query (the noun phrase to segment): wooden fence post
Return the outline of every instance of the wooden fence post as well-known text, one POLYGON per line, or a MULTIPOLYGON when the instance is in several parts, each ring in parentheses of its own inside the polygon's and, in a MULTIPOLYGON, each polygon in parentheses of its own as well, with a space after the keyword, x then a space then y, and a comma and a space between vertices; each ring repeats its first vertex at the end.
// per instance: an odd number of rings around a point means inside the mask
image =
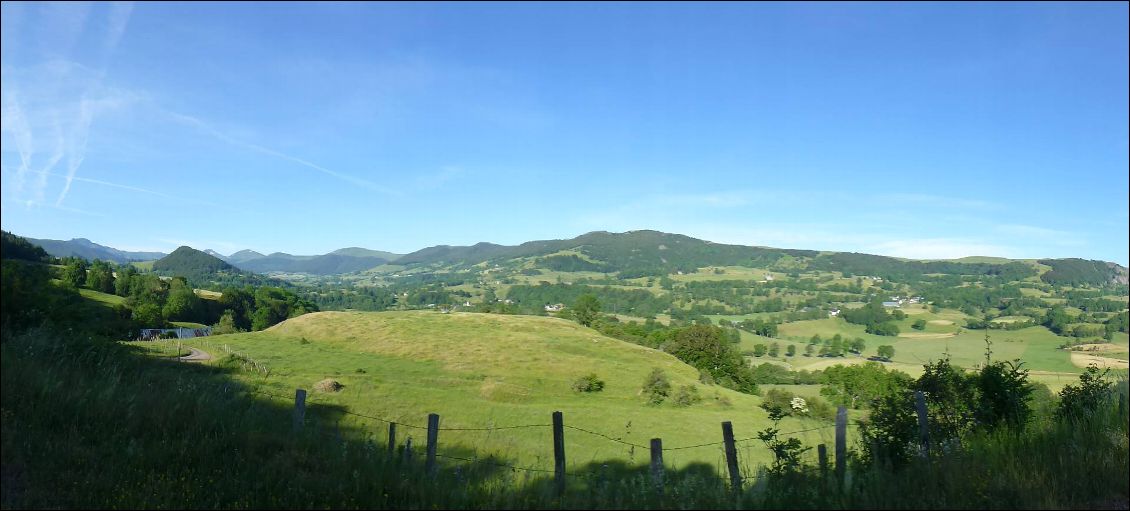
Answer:
POLYGON ((563 495, 565 491, 566 484, 565 475, 566 467, 563 425, 563 413, 555 410, 552 414, 553 443, 554 459, 554 470, 555 488, 558 496, 563 495))
POLYGON ((388 454, 390 459, 394 457, 395 453, 396 439, 396 423, 389 423, 388 436, 388 454))
POLYGON ((425 469, 429 475, 434 475, 436 471, 436 450, 438 439, 439 415, 433 413, 428 415, 428 424, 425 469))
POLYGON ((841 487, 844 483, 846 474, 846 437, 847 415, 847 408, 843 406, 839 406, 837 410, 835 428, 835 470, 838 483, 841 487))
POLYGON ((293 412, 293 431, 300 431, 304 425, 306 392, 304 389, 296 389, 295 398, 295 404, 293 412))
POLYGON ((818 459, 818 463, 822 480, 827 481, 828 464, 827 451, 825 444, 819 444, 817 447, 818 459))
POLYGON ((921 391, 915 391, 915 403, 919 428, 920 440, 923 456, 929 457, 930 453, 930 446, 928 425, 927 410, 924 393, 921 391))
POLYGON ((735 445, 732 424, 730 421, 723 421, 722 425, 725 453, 727 465, 730 477, 731 489, 736 492, 740 491, 742 486, 737 457, 736 447, 735 445))
POLYGON ((662 449, 662 442, 660 438, 655 438, 650 441, 651 465, 651 475, 653 484, 657 492, 662 493, 663 488, 664 472, 662 449))

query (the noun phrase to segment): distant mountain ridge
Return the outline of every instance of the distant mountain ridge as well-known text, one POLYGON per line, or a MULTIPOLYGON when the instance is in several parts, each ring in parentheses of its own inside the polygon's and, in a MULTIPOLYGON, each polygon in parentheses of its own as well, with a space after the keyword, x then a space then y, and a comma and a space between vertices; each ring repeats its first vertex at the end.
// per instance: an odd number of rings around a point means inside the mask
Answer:
POLYGON ((358 272, 376 267, 388 262, 387 259, 376 257, 358 257, 346 255, 332 254, 316 256, 297 256, 281 253, 276 253, 264 257, 239 261, 233 264, 242 269, 262 273, 276 272, 297 273, 306 273, 320 275, 327 275, 358 272))
MULTIPOLYGON (((649 230, 618 232, 594 231, 569 239, 537 240, 511 246, 482 242, 467 246, 435 245, 404 255, 356 247, 343 248, 324 255, 301 256, 278 252, 266 255, 250 250, 242 250, 226 257, 213 250, 193 251, 231 266, 218 271, 269 273, 274 272, 332 275, 365 271, 390 263, 413 268, 458 269, 491 262, 495 264, 516 264, 553 271, 584 271, 614 273, 619 277, 659 276, 711 266, 739 266, 767 268, 780 264, 792 267, 841 272, 847 275, 870 275, 889 278, 904 278, 909 275, 939 273, 998 275, 1010 279, 1034 275, 1036 264, 1052 268, 1040 275, 1041 280, 1054 284, 1126 284, 1130 279, 1130 270, 1116 263, 1075 258, 1018 260, 987 256, 975 256, 952 260, 913 260, 869 254, 761 247, 715 243, 682 235, 649 230)), ((97 244, 85 239, 66 241, 27 239, 57 257, 74 256, 120 262, 160 259, 167 255, 159 252, 128 252, 97 244)))
POLYGON ((50 255, 56 257, 79 257, 90 260, 98 259, 120 263, 155 260, 166 256, 167 254, 160 252, 150 252, 140 251, 134 252, 121 250, 91 242, 90 240, 83 238, 75 238, 67 241, 46 239, 25 238, 30 242, 40 246, 50 255))
POLYGON ((186 246, 181 246, 170 254, 154 262, 152 267, 153 271, 161 275, 170 276, 183 276, 196 287, 207 289, 217 289, 229 285, 240 287, 247 285, 283 285, 280 281, 242 270, 217 257, 196 249, 186 246))
POLYGON ((401 254, 355 247, 347 247, 322 255, 296 255, 280 252, 276 252, 266 255, 247 249, 225 256, 212 250, 203 251, 243 270, 261 273, 281 272, 286 273, 304 273, 318 275, 330 275, 357 272, 373 268, 397 259, 401 254))

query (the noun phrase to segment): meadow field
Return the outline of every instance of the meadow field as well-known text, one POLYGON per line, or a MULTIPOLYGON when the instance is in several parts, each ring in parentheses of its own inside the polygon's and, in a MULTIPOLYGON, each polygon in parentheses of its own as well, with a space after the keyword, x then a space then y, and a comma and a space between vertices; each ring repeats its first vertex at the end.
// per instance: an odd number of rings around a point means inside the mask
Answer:
MULTIPOLYGON (((552 411, 563 411, 565 424, 592 431, 636 446, 571 429, 565 430, 569 470, 613 460, 634 464, 646 463, 648 440, 661 437, 665 447, 716 444, 665 453, 665 463, 676 468, 706 463, 724 474, 721 421, 731 421, 739 444, 739 456, 748 471, 771 460, 771 455, 754 436, 771 425, 758 397, 699 382, 696 370, 663 352, 609 338, 571 322, 553 318, 466 313, 406 312, 320 312, 292 319, 261 332, 226 335, 181 342, 210 352, 218 363, 229 349, 270 368, 269 376, 253 371, 238 373, 237 379, 282 401, 292 399, 295 387, 307 389, 311 420, 358 428, 383 441, 387 423, 340 412, 345 411, 412 425, 425 426, 429 412, 441 415, 441 428, 506 428, 512 426, 549 425, 552 411), (652 368, 662 368, 670 379, 673 395, 680 386, 694 386, 702 401, 683 408, 670 399, 658 406, 649 405, 639 391, 652 368), (570 387, 576 379, 592 372, 606 383, 602 392, 578 393, 570 387), (329 377, 344 386, 337 392, 315 392, 314 384, 329 377)), ((541 426, 480 431, 442 431, 440 453, 446 448, 494 457, 525 467, 552 469, 551 428, 541 426)), ((782 432, 817 429, 794 435, 809 445, 833 442, 831 423, 789 417, 779 424, 782 432)), ((410 434, 416 446, 422 446, 424 432, 401 426, 401 439, 410 434)))

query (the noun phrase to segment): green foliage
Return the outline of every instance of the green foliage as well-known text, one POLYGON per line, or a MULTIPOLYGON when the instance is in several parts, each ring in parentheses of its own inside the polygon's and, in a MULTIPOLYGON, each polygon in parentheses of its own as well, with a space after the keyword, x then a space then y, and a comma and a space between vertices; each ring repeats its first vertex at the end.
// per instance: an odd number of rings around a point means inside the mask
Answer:
POLYGON ((1016 360, 1004 362, 991 362, 985 365, 978 375, 976 381, 979 398, 974 409, 974 417, 978 425, 991 429, 1007 426, 1020 431, 1032 417, 1031 396, 1035 388, 1028 380, 1028 370, 1022 369, 1023 363, 1016 360))
POLYGON ((1091 365, 1079 377, 1079 383, 1075 385, 1066 385, 1060 393, 1061 400, 1055 413, 1057 418, 1073 421, 1083 421, 1093 416, 1110 397, 1113 384, 1105 379, 1110 369, 1100 371, 1096 365, 1091 365))
POLYGON ((597 299, 595 295, 586 293, 578 297, 571 308, 574 319, 583 326, 590 326, 601 310, 601 304, 597 299))
POLYGON ((697 387, 693 385, 681 385, 676 391, 673 397, 673 402, 676 406, 687 407, 697 403, 702 400, 697 387))
POLYGON ((1116 270, 1105 262, 1096 260, 1087 260, 1076 258, 1068 258, 1064 259, 1044 259, 1037 262, 1051 267, 1052 269, 1042 275, 1041 280, 1050 284, 1063 285, 1092 285, 1099 286, 1109 284, 1117 274, 1116 270))
POLYGON ((915 389, 924 392, 929 411, 931 438, 938 442, 958 437, 974 426, 977 397, 977 381, 975 376, 966 374, 962 369, 951 364, 947 357, 933 363, 924 365, 924 373, 916 382, 915 389))
POLYGON ((573 382, 572 389, 577 392, 585 393, 598 392, 602 391, 606 383, 598 377, 595 373, 590 373, 579 378, 573 382))
POLYGON ((834 418, 835 410, 827 401, 813 396, 801 398, 797 401, 799 396, 785 389, 774 388, 767 391, 762 397, 763 401, 760 406, 767 411, 778 410, 784 415, 788 416, 809 417, 825 420, 830 420, 834 418))
POLYGON ((759 343, 754 345, 753 354, 754 356, 759 358, 767 354, 767 347, 764 343, 759 343))
POLYGON ((2 278, 0 282, 0 323, 5 331, 40 325, 46 322, 54 324, 62 328, 80 328, 84 331, 121 338, 130 337, 132 328, 129 310, 120 305, 112 306, 83 298, 74 287, 65 284, 57 285, 51 282, 51 275, 47 267, 39 263, 32 263, 14 259, 2 259, 0 263, 2 278))
POLYGON ((1036 274, 1035 270, 1026 264, 1013 262, 1003 264, 985 263, 963 263, 948 261, 904 261, 889 257, 866 254, 840 252, 818 256, 808 265, 810 269, 837 271, 859 275, 879 276, 887 280, 908 281, 920 281, 930 274, 940 274, 990 276, 1006 280, 1020 280, 1036 274))
POLYGON ((512 285, 505 296, 517 304, 525 311, 540 311, 544 305, 557 303, 572 304, 583 294, 592 294, 598 296, 602 311, 607 312, 647 317, 667 311, 671 305, 670 298, 659 297, 649 291, 641 290, 631 290, 575 284, 571 285, 542 283, 536 286, 524 285, 512 285))
POLYGON ((161 305, 151 302, 144 302, 133 306, 131 316, 134 323, 144 328, 161 328, 166 326, 166 321, 163 315, 161 305))
POLYGON ((925 329, 927 323, 926 320, 922 319, 917 319, 919 320, 914 321, 911 327, 916 330, 920 330, 920 331, 925 329))
POLYGON ((818 384, 823 383, 823 372, 819 370, 811 371, 806 370, 792 371, 780 365, 766 362, 752 368, 752 377, 755 383, 762 384, 818 384))
POLYGON ((62 275, 62 280, 73 287, 77 288, 82 286, 86 283, 88 265, 85 260, 76 258, 71 258, 64 268, 62 275))
POLYGON ((647 397, 649 403, 653 405, 660 405, 668 396, 671 389, 671 384, 665 372, 659 368, 654 368, 645 379, 642 390, 643 394, 647 397))
POLYGON ((1054 333, 1061 335, 1067 335, 1069 332, 1069 325, 1074 322, 1074 318, 1061 306, 1056 306, 1051 308, 1045 313, 1042 324, 1054 333))
POLYGON ((231 309, 227 309, 222 314, 217 323, 213 325, 212 334, 217 335, 239 333, 245 331, 236 326, 234 313, 231 309))
POLYGON ((895 348, 891 345, 881 345, 877 347, 877 356, 881 359, 888 361, 894 358, 895 352, 895 348))
POLYGON ((913 393, 920 390, 925 396, 931 447, 956 445, 970 434, 998 431, 1023 432, 1032 417, 1032 397, 1036 387, 1028 382, 1028 373, 1019 362, 986 362, 978 372, 971 374, 951 364, 948 358, 924 365, 924 372, 915 382, 905 378, 896 381, 884 392, 872 399, 871 412, 862 429, 865 457, 869 462, 882 461, 897 466, 906 465, 917 450, 918 432, 913 393))
POLYGON ((886 393, 875 397, 870 404, 871 411, 866 420, 861 422, 861 445, 863 452, 864 463, 874 466, 885 463, 898 467, 906 465, 919 450, 918 443, 918 424, 914 397, 913 382, 908 379, 899 381, 886 393))
POLYGON ((867 333, 886 336, 897 336, 899 332, 898 326, 891 322, 894 318, 888 313, 880 301, 876 300, 868 303, 864 306, 860 308, 843 310, 840 315, 847 322, 856 324, 865 325, 867 333))
POLYGON ((7 259, 15 259, 35 262, 48 263, 52 262, 53 258, 40 246, 33 244, 24 238, 13 234, 7 231, 0 231, 0 258, 7 259))
POLYGON ((183 245, 167 256, 154 262, 152 268, 154 272, 166 276, 182 276, 196 288, 217 289, 227 285, 245 286, 282 285, 280 281, 240 270, 224 261, 201 251, 196 250, 183 245))
POLYGON ((162 314, 168 321, 196 321, 203 318, 205 314, 205 308, 201 300, 183 278, 175 278, 170 281, 169 289, 165 298, 165 302, 162 308, 162 314))
POLYGON ((794 357, 796 354, 796 345, 794 344, 789 344, 786 349, 786 356, 789 357, 794 357))
POLYGON ((876 323, 867 325, 865 332, 875 335, 897 337, 899 335, 900 331, 899 327, 892 322, 887 322, 883 323, 876 323))
POLYGON ((769 470, 769 475, 779 484, 784 483, 780 479, 799 473, 801 468, 801 457, 811 447, 804 447, 801 441, 795 438, 789 438, 785 440, 778 438, 780 420, 788 414, 785 410, 775 407, 769 407, 769 418, 774 422, 774 426, 768 428, 758 433, 758 437, 775 457, 773 463, 769 470))
POLYGON ((109 263, 99 260, 95 260, 91 265, 87 277, 87 283, 88 287, 96 291, 109 294, 113 294, 115 290, 113 270, 109 263))
POLYGON ((824 385, 819 392, 834 404, 856 408, 868 405, 876 398, 890 393, 910 379, 909 375, 899 371, 888 371, 881 363, 869 361, 862 364, 848 365, 834 365, 823 370, 824 385))
POLYGON ((718 384, 743 392, 753 394, 757 393, 757 387, 753 380, 751 371, 738 352, 734 349, 733 344, 727 341, 722 328, 706 325, 693 325, 679 329, 673 329, 671 338, 663 345, 663 349, 686 363, 702 371, 709 373, 718 384))
POLYGON ((1108 337, 1115 332, 1121 332, 1125 333, 1130 332, 1130 311, 1124 311, 1110 318, 1105 324, 1105 332, 1108 337))
POLYGON ((591 262, 581 258, 576 255, 571 254, 569 255, 559 255, 541 258, 539 261, 540 266, 552 271, 573 272, 579 272, 583 271, 592 272, 603 272, 609 270, 607 266, 591 262))

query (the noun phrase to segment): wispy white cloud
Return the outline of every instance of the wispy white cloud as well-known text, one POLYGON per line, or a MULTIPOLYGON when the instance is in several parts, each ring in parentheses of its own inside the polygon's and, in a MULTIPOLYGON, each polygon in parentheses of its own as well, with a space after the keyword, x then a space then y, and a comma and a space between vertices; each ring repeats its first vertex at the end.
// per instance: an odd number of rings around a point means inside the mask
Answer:
MULTIPOLYGON (((47 186, 47 178, 58 163, 66 160, 66 177, 54 204, 61 208, 86 157, 91 125, 99 113, 123 105, 121 92, 102 86, 108 61, 125 31, 132 11, 132 2, 116 2, 103 5, 88 3, 37 4, 40 29, 35 32, 40 49, 48 57, 37 65, 19 68, 5 66, 3 74, 3 136, 17 147, 20 163, 16 176, 16 195, 22 200, 42 202, 47 186), (77 42, 88 35, 100 39, 92 56, 93 67, 72 60, 77 42), (28 172, 36 173, 35 179, 29 183, 28 172)), ((32 41, 20 41, 25 47, 32 41)))
POLYGON ((347 174, 329 169, 304 159, 256 144, 234 138, 220 131, 196 117, 169 111, 165 111, 166 115, 177 121, 195 128, 229 144, 292 162, 315 170, 322 173, 378 193, 395 196, 402 195, 399 191, 384 187, 370 181, 347 174))

